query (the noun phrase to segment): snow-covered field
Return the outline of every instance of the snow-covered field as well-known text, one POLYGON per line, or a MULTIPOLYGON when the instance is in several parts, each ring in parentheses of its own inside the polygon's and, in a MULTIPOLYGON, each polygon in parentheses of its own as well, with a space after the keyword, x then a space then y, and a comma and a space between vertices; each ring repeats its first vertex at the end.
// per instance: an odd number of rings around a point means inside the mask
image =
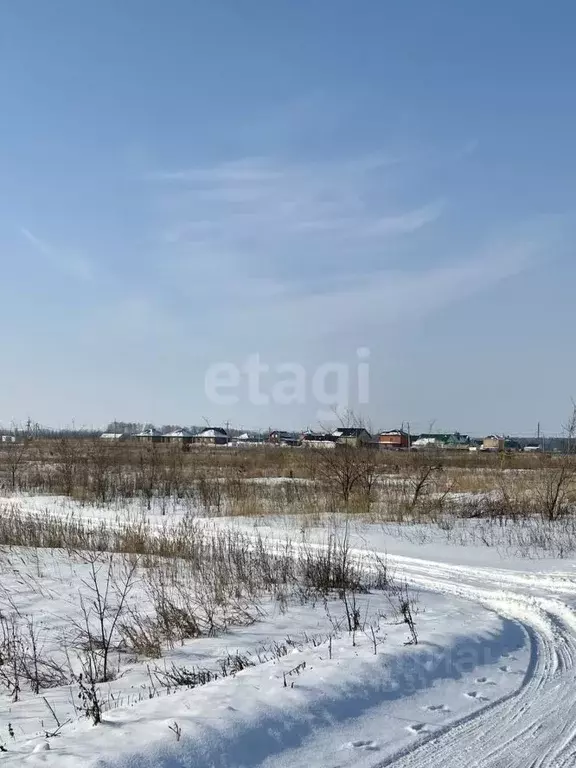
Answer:
MULTIPOLYGON (((297 600, 293 594, 280 601, 264 594, 258 600, 256 620, 165 648, 161 659, 152 660, 123 653, 113 660, 118 674, 100 687, 106 703, 102 724, 94 726, 82 714, 75 683, 48 688, 37 695, 23 687, 16 703, 7 692, 0 693, 0 761, 10 765, 81 766, 244 766, 332 768, 348 766, 487 766, 572 766, 576 764, 576 614, 576 562, 570 559, 524 558, 499 546, 490 547, 425 526, 403 527, 332 519, 323 526, 306 526, 296 517, 212 519, 207 525, 242 531, 245 543, 261 541, 269 551, 290 538, 293 552, 325 547, 330 535, 349 540, 351 558, 367 564, 366 553, 378 553, 398 586, 405 581, 417 592, 417 645, 386 591, 375 588, 356 596, 363 629, 347 632, 345 605, 336 593, 325 600, 297 600), (224 658, 243 657, 244 668, 194 689, 163 689, 156 674, 177 665, 218 672, 224 658)), ((11 548, 0 555, 0 613, 16 613, 22 621, 32 616, 47 655, 57 660, 70 655, 70 638, 82 618, 80 592, 87 602, 93 566, 79 552, 11 548)), ((119 525, 122 511, 101 507, 82 507, 50 497, 20 498, 17 505, 34 512, 78 516, 119 525)), ((135 505, 130 516, 146 515, 152 527, 167 528, 183 517, 185 510, 145 511, 135 505)), ((129 605, 145 606, 148 594, 139 575, 129 595, 129 605)))

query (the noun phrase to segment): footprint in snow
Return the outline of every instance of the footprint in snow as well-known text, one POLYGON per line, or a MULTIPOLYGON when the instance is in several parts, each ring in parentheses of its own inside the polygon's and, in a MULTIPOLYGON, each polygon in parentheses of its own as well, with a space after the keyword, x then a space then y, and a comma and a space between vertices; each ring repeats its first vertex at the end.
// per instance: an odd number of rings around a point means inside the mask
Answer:
POLYGON ((437 705, 430 705, 425 708, 427 711, 432 712, 448 712, 450 711, 448 707, 447 708, 445 704, 441 704, 437 705))
POLYGON ((499 667, 499 671, 507 673, 512 671, 511 670, 510 666, 506 665, 504 665, 499 667))
POLYGON ((425 729, 425 724, 423 723, 417 723, 411 725, 407 727, 407 731, 408 730, 416 734, 423 732, 425 729))
POLYGON ((477 701, 485 702, 489 701, 489 699, 480 694, 478 691, 470 691, 463 694, 467 697, 473 699, 477 701))
POLYGON ((354 748, 361 748, 368 751, 379 751, 379 746, 374 741, 370 740, 357 740, 350 742, 348 746, 354 748))

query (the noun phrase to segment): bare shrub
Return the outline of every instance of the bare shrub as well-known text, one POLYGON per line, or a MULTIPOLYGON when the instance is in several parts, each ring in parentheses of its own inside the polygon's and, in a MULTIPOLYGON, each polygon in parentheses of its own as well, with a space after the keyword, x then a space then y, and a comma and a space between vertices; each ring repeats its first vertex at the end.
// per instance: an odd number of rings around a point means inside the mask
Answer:
POLYGON ((23 654, 23 646, 19 624, 15 615, 6 616, 0 615, 0 681, 7 690, 14 702, 18 701, 21 688, 21 662, 23 654))
POLYGON ((418 644, 418 637, 415 620, 416 606, 415 598, 410 591, 407 583, 403 582, 393 590, 389 599, 400 617, 400 620, 407 625, 410 633, 410 643, 415 645, 418 644))
POLYGON ((88 593, 88 599, 81 593, 79 597, 82 619, 73 621, 72 625, 75 633, 74 643, 84 649, 84 682, 93 683, 105 682, 113 678, 114 674, 110 664, 112 652, 118 648, 119 638, 119 623, 124 612, 128 597, 133 587, 138 560, 134 560, 130 563, 123 561, 120 575, 116 572, 114 556, 107 553, 103 555, 97 552, 83 555, 89 566, 89 578, 81 581, 88 593))
POLYGON ((80 702, 81 709, 85 717, 91 720, 94 725, 100 724, 102 720, 102 715, 104 703, 97 684, 98 682, 99 670, 94 667, 94 658, 88 654, 83 661, 83 672, 79 674, 77 678, 78 688, 78 698, 80 702))
POLYGON ((0 685, 4 686, 14 702, 19 699, 22 687, 26 683, 33 694, 39 694, 42 690, 70 683, 71 673, 64 665, 45 653, 40 632, 32 617, 23 617, 14 612, 8 615, 0 614, 0 685))
POLYGON ((0 474, 3 467, 8 477, 8 482, 10 490, 14 492, 21 487, 21 475, 24 470, 31 451, 32 441, 31 433, 29 425, 24 435, 17 436, 16 442, 2 444, 2 448, 0 451, 0 474))
POLYGON ((119 632, 122 639, 122 643, 125 648, 141 657, 154 658, 160 658, 162 655, 162 643, 164 639, 161 633, 157 622, 148 616, 144 616, 133 610, 129 614, 127 618, 119 623, 119 632))
POLYGON ((219 674, 211 670, 193 667, 178 666, 174 663, 163 669, 155 668, 152 673, 155 679, 165 689, 181 688, 191 689, 202 686, 219 679, 219 674))
POLYGON ((138 464, 135 480, 137 487, 145 501, 148 511, 152 506, 152 501, 160 486, 160 480, 161 474, 160 465, 159 446, 155 443, 143 444, 139 445, 138 464))
POLYGON ((362 581, 362 573, 355 559, 351 557, 349 535, 347 527, 342 535, 332 534, 329 538, 327 544, 322 546, 315 546, 305 545, 300 561, 302 572, 302 582, 309 588, 321 594, 327 594, 331 591, 345 592, 350 591, 366 591, 362 581))
POLYGON ((78 446, 78 442, 73 440, 62 438, 56 442, 55 449, 58 462, 58 480, 61 491, 65 496, 73 496, 77 484, 78 458, 77 452, 78 446))
POLYGON ((436 451, 423 450, 413 454, 409 469, 409 474, 407 478, 410 495, 408 502, 408 507, 410 511, 414 511, 423 498, 432 490, 435 477, 444 468, 436 451))
POLYGON ((576 457, 569 455, 560 457, 556 466, 543 469, 538 473, 536 482, 533 489, 535 507, 541 516, 548 521, 554 521, 566 515, 571 511, 575 499, 576 457))
POLYGON ((376 477, 376 451, 369 448, 361 448, 346 444, 342 444, 330 449, 324 448, 312 449, 307 453, 314 463, 312 471, 315 478, 335 500, 341 502, 345 507, 349 505, 355 493, 363 493, 365 499, 369 499, 376 477))
POLYGON ((87 456, 89 473, 88 478, 89 486, 97 499, 103 503, 107 503, 113 496, 113 491, 118 473, 118 455, 112 450, 118 446, 109 446, 102 440, 96 439, 90 442, 87 456))

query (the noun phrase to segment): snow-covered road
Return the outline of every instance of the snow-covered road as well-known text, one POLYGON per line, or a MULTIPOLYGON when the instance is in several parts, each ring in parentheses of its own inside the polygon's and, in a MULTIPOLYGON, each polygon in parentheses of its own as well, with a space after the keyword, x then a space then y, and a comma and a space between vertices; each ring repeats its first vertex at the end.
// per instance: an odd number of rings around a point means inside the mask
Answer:
POLYGON ((477 602, 522 625, 527 633, 531 643, 531 661, 525 677, 517 691, 488 705, 480 711, 425 737, 418 743, 373 764, 375 768, 394 765, 398 768, 427 768, 433 766, 452 768, 535 768, 576 766, 576 616, 566 601, 576 597, 576 579, 566 574, 535 574, 496 569, 445 565, 434 562, 402 557, 390 557, 404 577, 411 583, 425 589, 466 598, 477 602))
MULTIPOLYGON (((529 665, 517 688, 499 698, 490 700, 482 695, 482 686, 488 678, 476 678, 478 690, 471 690, 466 694, 486 703, 484 707, 437 728, 421 730, 418 739, 383 757, 358 752, 358 759, 335 763, 340 766, 360 765, 364 768, 507 768, 573 768, 576 764, 576 614, 572 607, 576 602, 576 574, 568 572, 517 570, 449 564, 406 556, 377 553, 377 557, 385 557, 401 578, 423 591, 465 599, 490 610, 521 628, 526 635, 530 650, 529 665)), ((266 768, 307 765, 316 748, 312 740, 302 748, 266 761, 266 768)), ((356 722, 360 737, 351 742, 352 746, 378 744, 379 724, 373 713, 368 724, 356 722)), ((501 672, 511 672, 505 658, 496 662, 501 672)), ((365 558, 366 550, 358 549, 352 551, 355 558, 365 558)), ((324 748, 326 737, 318 734, 318 752, 324 748)))
MULTIPOLYGON (((462 626, 445 633, 439 621, 437 641, 429 623, 424 634, 444 659, 467 645, 477 655, 468 675, 431 674, 419 688, 411 691, 394 681, 393 659, 418 666, 427 643, 390 651, 384 646, 378 657, 342 650, 341 663, 329 660, 321 647, 308 650, 300 658, 308 660, 306 672, 293 690, 279 689, 282 664, 256 667, 197 691, 179 693, 169 699, 144 702, 129 713, 118 710, 110 714, 108 733, 83 726, 52 742, 51 753, 29 754, 23 759, 33 765, 122 767, 136 765, 169 768, 216 766, 223 768, 559 768, 576 767, 576 562, 572 560, 506 560, 494 549, 425 544, 416 558, 415 547, 375 525, 349 531, 352 556, 366 563, 370 553, 386 560, 396 577, 423 591, 422 604, 434 606, 429 615, 438 617, 435 600, 439 599, 444 611, 455 610, 462 619, 462 626), (167 742, 166 734, 172 717, 183 724, 186 736, 180 743, 167 742)), ((294 543, 303 533, 295 524, 222 519, 205 522, 210 525, 237 528, 248 536, 264 536, 265 546, 284 548, 287 536, 295 547, 324 547, 328 529, 306 530, 306 543, 294 543)), ((417 622, 426 623, 426 610, 417 622)))

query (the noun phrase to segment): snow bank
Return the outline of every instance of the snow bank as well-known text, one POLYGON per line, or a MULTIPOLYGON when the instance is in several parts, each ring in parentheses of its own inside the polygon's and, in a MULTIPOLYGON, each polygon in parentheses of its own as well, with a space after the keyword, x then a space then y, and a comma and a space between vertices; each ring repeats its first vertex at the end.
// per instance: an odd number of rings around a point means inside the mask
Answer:
MULTIPOLYGON (((62 768, 94 767, 103 768, 190 768, 194 766, 212 766, 224 768, 257 766, 270 757, 299 746, 317 731, 361 716, 370 710, 433 687, 440 681, 457 680, 496 663, 499 659, 523 648, 526 639, 519 625, 503 620, 475 637, 466 634, 448 639, 445 632, 430 633, 430 640, 421 646, 407 646, 395 653, 386 652, 385 645, 378 648, 375 656, 369 638, 359 635, 355 646, 348 637, 334 644, 331 660, 328 644, 242 671, 235 677, 215 682, 203 687, 144 702, 135 707, 111 711, 101 726, 93 727, 81 722, 75 732, 67 731, 62 738, 50 740, 50 751, 34 752, 35 741, 24 745, 19 755, 5 754, 5 763, 50 766, 62 768)), ((408 730, 397 728, 392 746, 397 747, 414 737, 408 730)), ((471 701, 469 707, 479 706, 471 701)))

